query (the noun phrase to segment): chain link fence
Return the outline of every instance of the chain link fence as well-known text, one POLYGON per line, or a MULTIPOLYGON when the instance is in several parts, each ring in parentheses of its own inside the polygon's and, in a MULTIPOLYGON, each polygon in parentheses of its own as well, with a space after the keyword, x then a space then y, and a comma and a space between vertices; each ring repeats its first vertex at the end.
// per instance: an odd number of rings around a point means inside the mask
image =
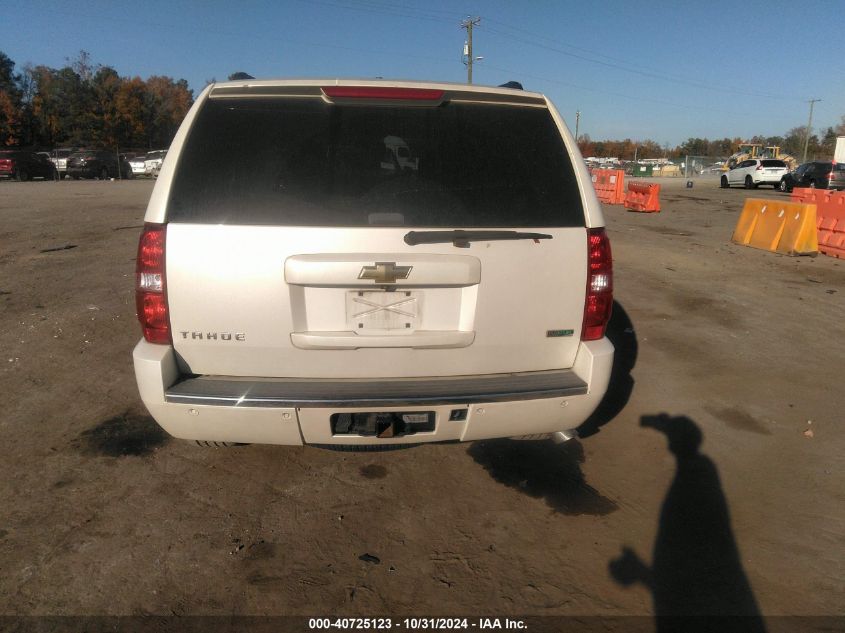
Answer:
POLYGON ((725 163, 728 157, 722 156, 702 156, 688 155, 681 159, 680 169, 684 177, 689 178, 712 178, 716 179, 724 173, 725 163))

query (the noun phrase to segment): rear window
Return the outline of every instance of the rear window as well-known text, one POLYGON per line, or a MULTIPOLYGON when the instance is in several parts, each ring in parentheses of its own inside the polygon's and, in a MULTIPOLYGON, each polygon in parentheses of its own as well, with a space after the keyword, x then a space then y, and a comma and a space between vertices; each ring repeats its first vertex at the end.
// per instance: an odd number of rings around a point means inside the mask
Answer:
POLYGON ((845 163, 833 163, 831 169, 837 171, 841 171, 845 172, 845 163))
POLYGON ((786 163, 781 160, 775 160, 770 159, 766 160, 762 160, 762 166, 772 168, 786 168, 786 163))
POLYGON ((194 122, 177 165, 168 205, 168 220, 180 222, 304 226, 503 227, 567 227, 584 225, 582 202, 571 162, 550 112, 544 108, 450 102, 438 107, 356 106, 330 105, 319 99, 216 99, 207 101, 194 122))

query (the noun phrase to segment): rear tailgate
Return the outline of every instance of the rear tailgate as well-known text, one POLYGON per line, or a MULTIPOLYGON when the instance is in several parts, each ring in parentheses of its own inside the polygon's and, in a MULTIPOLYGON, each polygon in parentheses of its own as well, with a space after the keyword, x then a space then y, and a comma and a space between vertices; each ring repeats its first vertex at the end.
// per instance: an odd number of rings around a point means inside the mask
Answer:
POLYGON ((294 98, 210 98, 198 114, 178 161, 168 203, 166 280, 173 342, 185 372, 234 376, 350 378, 443 376, 534 371, 571 367, 579 344, 586 283, 587 241, 582 200, 570 157, 544 100, 486 95, 425 95, 424 103, 393 94, 388 102, 328 98, 319 92, 294 98), (495 232, 487 240, 409 244, 407 234, 482 229, 495 232), (510 231, 543 235, 539 238, 502 239, 510 231))
POLYGON ((766 179, 769 180, 779 179, 788 173, 788 169, 785 163, 780 160, 766 159, 761 161, 761 164, 759 168, 763 173, 766 179))
POLYGON ((449 244, 412 247, 402 242, 407 229, 200 226, 170 223, 167 235, 167 275, 169 306, 175 347, 192 373, 267 377, 400 377, 517 372, 571 367, 580 336, 586 280, 586 237, 584 228, 549 228, 550 240, 497 241, 474 243, 470 249, 458 249, 449 244), (388 287, 358 276, 381 263, 392 263, 394 269, 410 268, 408 278, 388 287))

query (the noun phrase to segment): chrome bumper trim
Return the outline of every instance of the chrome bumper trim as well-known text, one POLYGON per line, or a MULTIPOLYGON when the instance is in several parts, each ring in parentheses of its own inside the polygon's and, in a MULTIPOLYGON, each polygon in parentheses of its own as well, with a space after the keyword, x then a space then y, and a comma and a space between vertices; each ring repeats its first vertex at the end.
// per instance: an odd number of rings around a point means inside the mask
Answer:
POLYGON ((397 407, 406 406, 464 404, 542 399, 583 395, 588 392, 588 385, 570 369, 533 372, 451 377, 396 379, 349 379, 345 380, 307 379, 267 379, 211 376, 189 377, 178 381, 165 391, 165 401, 172 403, 240 407, 316 408, 337 407, 397 407))

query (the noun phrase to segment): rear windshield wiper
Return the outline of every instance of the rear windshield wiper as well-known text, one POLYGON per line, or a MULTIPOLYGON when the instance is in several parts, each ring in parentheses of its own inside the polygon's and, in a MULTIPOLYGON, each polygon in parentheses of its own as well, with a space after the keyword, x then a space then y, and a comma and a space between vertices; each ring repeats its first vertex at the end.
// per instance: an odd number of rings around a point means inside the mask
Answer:
POLYGON ((451 243, 455 246, 461 248, 469 248, 471 242, 476 241, 515 240, 532 239, 536 242, 542 239, 552 239, 553 235, 538 233, 496 230, 453 230, 449 231, 410 231, 404 237, 404 242, 409 245, 444 243, 451 243))

